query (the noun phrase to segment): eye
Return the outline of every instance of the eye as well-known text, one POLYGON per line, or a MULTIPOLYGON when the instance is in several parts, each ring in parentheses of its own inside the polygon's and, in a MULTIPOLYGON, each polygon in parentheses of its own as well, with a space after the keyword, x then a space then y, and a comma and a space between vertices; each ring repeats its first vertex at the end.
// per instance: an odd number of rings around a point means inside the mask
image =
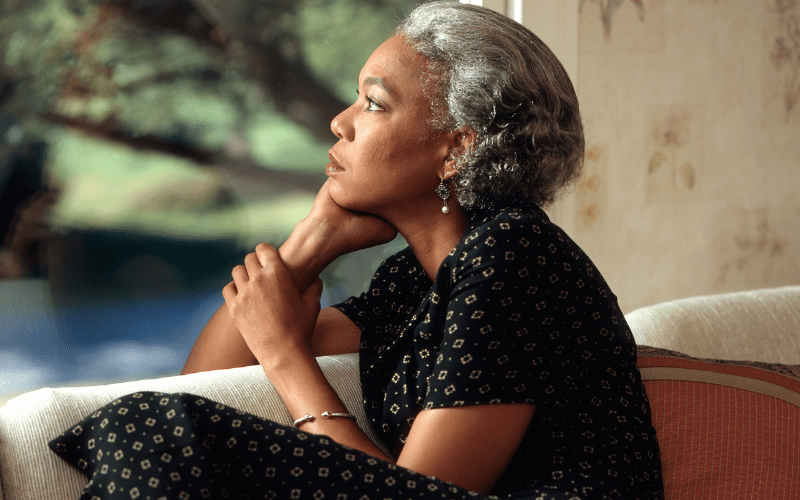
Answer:
POLYGON ((367 110, 371 112, 380 111, 384 110, 383 109, 380 105, 369 96, 366 96, 365 99, 367 100, 368 104, 367 110))
MULTIPOLYGON (((384 110, 383 106, 378 103, 375 99, 368 95, 364 96, 367 102, 367 106, 366 111, 371 112, 383 111, 384 110)), ((360 91, 356 88, 356 94, 360 97, 360 91)))

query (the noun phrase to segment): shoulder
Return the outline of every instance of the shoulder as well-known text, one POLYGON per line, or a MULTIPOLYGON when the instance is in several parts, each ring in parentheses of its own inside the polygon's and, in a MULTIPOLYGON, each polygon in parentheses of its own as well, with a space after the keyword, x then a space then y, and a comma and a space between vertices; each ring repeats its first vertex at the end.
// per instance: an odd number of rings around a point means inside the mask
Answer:
POLYGON ((463 246, 475 246, 486 245, 490 248, 499 244, 519 244, 523 246, 529 245, 542 238, 555 237, 563 232, 551 222, 545 212, 535 206, 527 209, 504 209, 481 214, 474 216, 462 241, 463 246))
POLYGON ((422 269, 416 257, 409 247, 405 247, 404 249, 392 255, 384 260, 378 267, 372 279, 373 283, 369 287, 375 286, 377 283, 386 281, 390 276, 400 274, 416 274, 422 269))
POLYGON ((536 287, 553 285, 564 278, 578 288, 588 284, 605 296, 610 294, 607 284, 591 260, 575 242, 538 207, 534 206, 525 209, 517 208, 500 210, 474 217, 464 236, 450 256, 451 279, 458 281, 465 276, 473 276, 478 269, 484 276, 499 272, 507 279, 534 281, 536 287))
POLYGON ((581 258, 583 253, 561 228, 551 222, 546 214, 536 206, 526 209, 504 209, 474 217, 470 226, 455 251, 457 259, 463 261, 472 256, 482 256, 509 261, 515 260, 519 256, 528 256, 536 252, 563 253, 581 258))
POLYGON ((356 312, 362 317, 366 310, 380 311, 389 303, 402 303, 408 301, 419 300, 425 285, 426 276, 424 271, 409 246, 399 252, 385 259, 378 267, 373 275, 366 291, 357 296, 349 298, 343 302, 333 306, 352 318, 356 312))

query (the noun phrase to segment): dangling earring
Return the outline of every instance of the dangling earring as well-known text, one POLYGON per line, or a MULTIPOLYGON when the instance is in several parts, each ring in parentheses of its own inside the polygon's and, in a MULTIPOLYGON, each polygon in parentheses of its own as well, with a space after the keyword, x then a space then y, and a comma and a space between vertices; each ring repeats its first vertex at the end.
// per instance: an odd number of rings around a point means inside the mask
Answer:
POLYGON ((449 209, 447 205, 447 200, 450 195, 450 191, 444 183, 444 179, 440 179, 440 183, 437 187, 435 191, 438 196, 443 200, 444 206, 442 207, 442 211, 445 215, 449 213, 449 209))

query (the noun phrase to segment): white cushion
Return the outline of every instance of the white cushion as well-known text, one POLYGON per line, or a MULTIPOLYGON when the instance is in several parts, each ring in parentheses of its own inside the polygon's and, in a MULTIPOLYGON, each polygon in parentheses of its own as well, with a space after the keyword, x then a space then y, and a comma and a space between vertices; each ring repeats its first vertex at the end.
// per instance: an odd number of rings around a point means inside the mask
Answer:
POLYGON ((696 357, 787 364, 800 364, 800 286, 782 287, 713 295, 699 296, 671 301, 641 308, 629 313, 626 317, 637 343, 676 351, 696 357))
MULTIPOLYGON (((2 474, 0 500, 74 500, 79 497, 88 479, 56 456, 46 444, 93 411, 120 396, 139 391, 184 392, 197 394, 283 424, 291 424, 291 419, 282 401, 259 366, 91 387, 51 388, 40 389, 14 398, 0 409, 0 470, 2 474)), ((371 439, 381 446, 367 421, 363 412, 357 353, 317 358, 325 375, 350 412, 357 416, 359 424, 371 439)))

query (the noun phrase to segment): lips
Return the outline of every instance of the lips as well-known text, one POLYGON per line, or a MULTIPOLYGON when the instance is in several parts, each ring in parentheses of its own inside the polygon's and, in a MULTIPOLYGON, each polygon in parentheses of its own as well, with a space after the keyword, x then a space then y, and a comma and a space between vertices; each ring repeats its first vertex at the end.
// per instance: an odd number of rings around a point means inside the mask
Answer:
POLYGON ((341 165, 338 160, 330 150, 328 154, 330 162, 326 165, 326 173, 329 174, 340 172, 345 170, 341 165))

